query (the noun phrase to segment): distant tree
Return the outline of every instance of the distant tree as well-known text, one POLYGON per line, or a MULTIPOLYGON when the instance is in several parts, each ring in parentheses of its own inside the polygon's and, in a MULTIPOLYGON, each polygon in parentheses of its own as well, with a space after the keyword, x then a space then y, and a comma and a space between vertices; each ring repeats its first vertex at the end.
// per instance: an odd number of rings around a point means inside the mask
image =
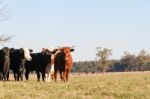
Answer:
POLYGON ((73 64, 72 72, 77 72, 77 68, 78 64, 79 63, 75 62, 73 64))
POLYGON ((96 65, 94 64, 97 62, 91 61, 91 66, 90 71, 93 73, 97 72, 95 70, 96 65))
POLYGON ((105 73, 110 63, 110 61, 108 59, 111 54, 112 54, 112 50, 107 48, 102 49, 101 47, 97 47, 97 49, 96 47, 97 51, 96 55, 100 63, 100 67, 102 68, 102 72, 105 73))
POLYGON ((121 58, 120 62, 121 66, 124 66, 125 67, 125 71, 135 71, 136 69, 136 56, 129 53, 130 52, 125 51, 124 54, 125 55, 121 58))
POLYGON ((145 50, 141 50, 141 51, 137 57, 137 62, 139 67, 139 71, 142 71, 142 67, 146 64, 148 64, 150 61, 150 55, 148 54, 147 53, 145 50))
POLYGON ((83 66, 81 61, 80 60, 77 64, 77 72, 81 72, 82 67, 81 69, 82 65, 83 66))

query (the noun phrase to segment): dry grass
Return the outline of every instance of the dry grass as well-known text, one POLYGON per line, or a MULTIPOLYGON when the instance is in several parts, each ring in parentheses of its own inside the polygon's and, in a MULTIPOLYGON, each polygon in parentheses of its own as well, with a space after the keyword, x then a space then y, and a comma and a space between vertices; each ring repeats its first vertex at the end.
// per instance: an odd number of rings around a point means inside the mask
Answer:
POLYGON ((96 74, 93 75, 91 74, 86 75, 82 74, 78 75, 80 74, 71 75, 69 82, 65 83, 61 82, 60 81, 56 82, 53 81, 49 83, 43 82, 37 82, 35 76, 31 76, 31 80, 27 81, 20 82, 16 82, 11 79, 11 81, 7 82, 0 82, 0 99, 150 99, 150 72, 135 72, 133 73, 116 73, 96 74))

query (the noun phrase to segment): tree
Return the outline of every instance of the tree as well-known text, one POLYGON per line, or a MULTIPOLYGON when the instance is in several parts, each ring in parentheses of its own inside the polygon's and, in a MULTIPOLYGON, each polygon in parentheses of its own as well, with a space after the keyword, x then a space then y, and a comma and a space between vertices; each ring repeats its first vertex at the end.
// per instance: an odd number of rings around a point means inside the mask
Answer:
POLYGON ((125 50, 124 55, 121 59, 120 62, 121 66, 125 67, 125 70, 128 71, 135 71, 136 69, 136 57, 133 53, 133 55, 128 52, 126 52, 125 50))
POLYGON ((150 55, 148 54, 147 53, 144 49, 142 50, 141 51, 137 57, 138 67, 139 65, 139 71, 142 71, 142 67, 146 64, 150 62, 150 55))
POLYGON ((97 47, 97 49, 96 47, 97 51, 96 55, 100 63, 100 67, 102 68, 102 72, 105 73, 110 63, 110 61, 108 59, 111 54, 112 54, 112 50, 107 48, 102 49, 101 47, 97 47))
MULTIPOLYGON (((8 9, 7 11, 7 6, 4 5, 4 0, 0 0, 0 22, 5 20, 8 19, 9 13, 8 9)), ((1 34, 0 37, 0 44, 1 44, 10 40, 11 38, 11 36, 7 36, 3 34, 1 34)))

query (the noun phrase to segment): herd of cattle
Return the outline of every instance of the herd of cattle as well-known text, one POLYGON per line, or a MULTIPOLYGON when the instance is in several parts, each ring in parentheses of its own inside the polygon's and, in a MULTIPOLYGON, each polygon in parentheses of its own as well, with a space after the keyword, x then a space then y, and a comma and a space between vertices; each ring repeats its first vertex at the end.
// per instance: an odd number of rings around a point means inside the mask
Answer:
POLYGON ((14 75, 14 78, 16 81, 23 80, 24 73, 25 73, 25 77, 27 81, 29 79, 29 75, 32 71, 36 71, 37 75, 37 80, 40 81, 40 73, 42 76, 42 80, 45 81, 49 82, 51 78, 52 79, 57 80, 57 72, 61 73, 60 74, 60 79, 65 82, 69 80, 68 79, 69 73, 72 67, 72 57, 70 52, 74 51, 74 47, 61 47, 56 49, 52 48, 43 48, 41 52, 37 53, 33 53, 33 50, 31 49, 23 48, 17 49, 5 47, 0 50, 0 80, 6 81, 9 80, 9 70, 12 70, 14 75))

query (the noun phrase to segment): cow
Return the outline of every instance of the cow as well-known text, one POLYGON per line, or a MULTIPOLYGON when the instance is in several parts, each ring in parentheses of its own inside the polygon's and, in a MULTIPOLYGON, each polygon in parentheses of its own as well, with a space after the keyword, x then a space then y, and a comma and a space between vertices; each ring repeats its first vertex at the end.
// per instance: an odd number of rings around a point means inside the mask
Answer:
POLYGON ((51 82, 49 81, 54 79, 54 60, 55 54, 57 51, 57 49, 55 49, 51 47, 51 48, 48 49, 55 52, 51 54, 51 60, 50 64, 51 68, 49 73, 46 73, 46 81, 49 82, 51 82))
POLYGON ((6 81, 7 79, 8 73, 9 75, 9 70, 10 62, 9 53, 10 49, 7 47, 5 47, 1 49, 0 52, 0 80, 2 80, 6 81))
POLYGON ((74 50, 74 48, 72 47, 61 47, 63 48, 59 48, 59 49, 56 55, 55 54, 54 63, 54 78, 56 82, 57 78, 57 71, 59 71, 60 75, 61 81, 67 82, 68 81, 69 73, 70 72, 72 68, 72 63, 73 65, 72 61, 72 57, 70 52, 73 52, 74 50))
POLYGON ((29 78, 29 73, 33 71, 36 71, 37 75, 37 79, 39 83, 40 80, 40 72, 42 75, 42 80, 45 81, 45 80, 48 81, 49 77, 49 75, 51 67, 51 55, 55 53, 56 51, 54 50, 52 51, 48 49, 43 49, 43 51, 38 53, 31 53, 32 61, 28 61, 25 63, 25 67, 26 71, 25 72, 25 77, 27 81, 29 78))
POLYGON ((32 56, 31 58, 30 54, 32 51, 32 50, 27 48, 23 48, 17 49, 11 48, 10 51, 10 68, 13 72, 15 81, 17 81, 21 80, 22 81, 23 80, 23 76, 25 67, 24 68, 25 62, 26 61, 31 61, 32 60, 32 56))

